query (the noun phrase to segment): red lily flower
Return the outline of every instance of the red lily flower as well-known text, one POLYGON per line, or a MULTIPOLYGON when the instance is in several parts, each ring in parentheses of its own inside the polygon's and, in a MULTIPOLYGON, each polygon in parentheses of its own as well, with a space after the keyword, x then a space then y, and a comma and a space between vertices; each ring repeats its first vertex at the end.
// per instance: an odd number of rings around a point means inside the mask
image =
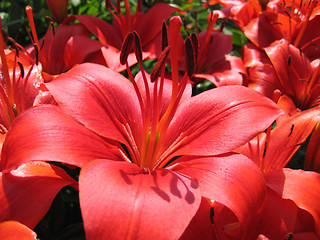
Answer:
POLYGON ((301 237, 311 235, 315 238, 320 236, 319 220, 320 206, 317 199, 319 198, 320 174, 299 170, 293 170, 284 168, 300 146, 310 134, 312 130, 311 126, 320 119, 320 110, 316 111, 308 109, 284 120, 268 133, 260 135, 246 145, 240 148, 240 153, 246 155, 256 163, 264 174, 268 188, 266 199, 263 207, 254 221, 256 222, 255 231, 249 231, 248 234, 252 236, 256 236, 261 233, 270 239, 274 239, 280 236, 285 237, 292 232, 295 239, 297 232, 301 237))
POLYGON ((208 29, 197 34, 194 33, 187 37, 186 41, 190 41, 193 46, 195 57, 191 67, 188 65, 186 53, 190 51, 190 47, 183 52, 184 42, 181 34, 176 40, 181 47, 181 53, 179 59, 179 69, 184 72, 190 72, 189 76, 193 84, 207 80, 211 81, 215 86, 234 85, 242 85, 243 77, 242 75, 246 73, 242 60, 239 57, 227 55, 232 51, 232 37, 233 36, 221 33, 221 29, 217 30, 212 28, 219 15, 213 14, 208 19, 208 29))
POLYGON ((319 105, 320 86, 319 83, 319 60, 315 60, 311 62, 306 57, 299 49, 288 43, 285 40, 275 41, 273 45, 265 49, 267 57, 253 47, 246 47, 244 52, 245 58, 245 65, 249 67, 249 74, 250 80, 248 86, 253 88, 270 97, 275 90, 278 88, 285 97, 281 97, 279 104, 289 113, 291 108, 293 110, 297 108, 304 110, 319 105))
POLYGON ((36 240, 36 233, 24 225, 16 221, 6 221, 0 223, 0 238, 4 240, 14 240, 18 239, 25 240, 36 240))
MULTIPOLYGON (((19 51, 18 44, 9 38, 13 45, 12 44, 13 51, 6 49, 6 44, 3 37, 1 26, 0 28, 0 55, 1 59, 0 68, 2 73, 3 79, 0 85, 0 131, 2 140, 4 136, 10 127, 12 122, 16 117, 19 114, 29 107, 33 106, 33 103, 40 91, 40 84, 44 81, 41 75, 41 66, 36 65, 32 60, 31 62, 29 56, 19 51)), ((0 140, 0 145, 2 145, 2 141, 0 140)))
MULTIPOLYGON (((295 115, 300 112, 303 114, 304 110, 308 109, 317 113, 319 110, 320 91, 319 72, 319 59, 310 62, 305 55, 292 45, 289 44, 284 40, 274 42, 274 45, 265 49, 268 58, 254 48, 245 47, 245 51, 247 58, 245 62, 247 66, 250 66, 249 71, 250 82, 248 86, 270 96, 275 89, 279 89, 284 94, 280 98, 278 104, 281 108, 285 110, 287 114, 282 117, 295 115)), ((315 128, 315 131, 307 151, 308 152, 305 164, 306 169, 310 170, 318 165, 317 155, 319 138, 318 134, 319 128, 315 127, 319 120, 317 116, 313 119, 305 118, 300 120, 310 122, 307 129, 302 129, 302 131, 310 133, 315 128)))
MULTIPOLYGON (((93 60, 90 56, 92 54, 96 54, 100 49, 102 45, 98 42, 91 39, 89 31, 81 24, 76 24, 68 25, 73 19, 73 17, 66 18, 56 29, 52 21, 44 38, 38 39, 34 22, 32 8, 30 7, 26 7, 26 11, 28 16, 33 40, 33 46, 27 49, 32 60, 42 63, 43 75, 47 82, 52 79, 52 75, 56 75, 65 72, 77 64, 88 61, 92 61, 98 63, 102 60, 97 59, 93 60), (86 45, 86 49, 82 47, 86 45)), ((22 50, 26 50, 21 47, 22 50)))
MULTIPOLYGON (((135 14, 131 14, 130 10, 129 1, 125 0, 126 15, 122 15, 120 8, 120 0, 117 0, 117 8, 110 1, 106 1, 108 9, 114 17, 113 24, 111 25, 105 21, 92 16, 79 15, 73 16, 78 20, 92 33, 98 38, 103 45, 101 49, 107 67, 108 67, 117 71, 121 71, 126 68, 119 61, 121 46, 128 33, 135 31, 140 35, 142 40, 141 44, 143 53, 143 58, 155 58, 159 56, 161 52, 161 30, 162 22, 168 19, 171 14, 180 10, 164 3, 160 3, 155 5, 144 14, 141 10, 141 0, 137 1, 137 6, 135 14)), ((134 52, 132 52, 128 57, 129 66, 137 63, 134 52)))
MULTIPOLYGON (((244 3, 239 3, 239 1, 234 1, 235 3, 231 4, 226 0, 228 8, 220 10, 215 12, 219 13, 220 17, 230 18, 235 22, 249 39, 258 47, 262 49, 269 46, 276 40, 285 39, 295 46, 300 48, 311 60, 318 58, 320 53, 317 47, 320 44, 318 27, 320 19, 319 12, 320 6, 318 1, 302 1, 298 2, 289 0, 284 2, 281 0, 267 2, 255 0, 252 1, 241 1, 244 3)), ((223 5, 225 2, 226 1, 221 1, 223 5)))
POLYGON ((188 76, 186 74, 179 83, 177 63, 178 57, 174 42, 180 31, 181 19, 176 17, 171 20, 169 47, 173 44, 171 50, 172 82, 158 76, 153 84, 143 70, 131 82, 118 73, 102 66, 87 63, 75 67, 46 85, 64 112, 57 107, 44 105, 29 110, 15 122, 4 143, 2 168, 11 169, 31 160, 43 159, 76 165, 82 168, 79 179, 80 203, 87 239, 106 238, 175 239, 181 236, 198 210, 202 197, 216 200, 227 207, 232 211, 243 227, 247 225, 252 212, 260 208, 264 195, 265 186, 260 172, 253 163, 244 156, 228 152, 243 144, 265 128, 282 113, 272 101, 251 90, 241 86, 227 86, 208 91, 191 98, 191 88, 187 86, 188 76), (168 220, 170 216, 175 216, 175 226, 168 220), (21 151, 14 150, 18 144, 21 151))

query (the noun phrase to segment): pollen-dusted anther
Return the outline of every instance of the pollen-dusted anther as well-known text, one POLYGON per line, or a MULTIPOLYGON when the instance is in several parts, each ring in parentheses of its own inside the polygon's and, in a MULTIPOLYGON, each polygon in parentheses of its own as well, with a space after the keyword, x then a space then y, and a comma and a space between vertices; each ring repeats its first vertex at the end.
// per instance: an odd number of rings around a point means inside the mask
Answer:
POLYGON ((20 64, 22 63, 18 61, 17 63, 20 69, 21 77, 23 80, 24 76, 24 68, 22 64, 20 64))
POLYGON ((168 39, 167 26, 165 22, 163 22, 162 27, 162 50, 164 50, 168 45, 168 39))
POLYGON ((185 45, 186 59, 187 73, 189 77, 193 75, 195 68, 195 53, 191 38, 192 37, 187 37, 185 41, 185 45))
POLYGON ((120 62, 122 65, 126 64, 127 58, 130 52, 130 50, 132 46, 133 37, 133 33, 131 32, 129 33, 128 33, 124 41, 123 42, 121 49, 120 56, 120 62))
POLYGON ((36 59, 36 65, 38 65, 39 61, 39 48, 37 44, 35 42, 34 46, 36 59))
POLYGON ((135 42, 134 49, 136 56, 137 61, 140 62, 141 62, 143 57, 142 56, 142 52, 141 41, 139 36, 135 30, 133 33, 134 40, 135 42))
POLYGON ((151 73, 150 80, 151 78, 151 82, 153 82, 159 77, 160 73, 160 71, 162 67, 165 62, 165 61, 169 54, 171 47, 172 46, 167 46, 162 52, 159 57, 157 62, 151 73))

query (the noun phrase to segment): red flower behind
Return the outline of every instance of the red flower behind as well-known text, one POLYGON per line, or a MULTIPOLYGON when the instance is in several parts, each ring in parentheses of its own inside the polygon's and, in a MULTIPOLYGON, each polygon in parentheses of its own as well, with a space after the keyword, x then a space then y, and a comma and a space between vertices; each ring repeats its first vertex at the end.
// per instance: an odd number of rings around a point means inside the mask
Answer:
MULTIPOLYGON (((141 37, 141 43, 143 54, 143 59, 148 58, 152 59, 158 57, 161 52, 161 28, 163 21, 165 21, 169 18, 171 14, 180 10, 164 3, 160 3, 155 5, 144 14, 141 10, 141 0, 137 1, 137 6, 135 14, 130 13, 129 1, 125 0, 126 16, 121 13, 120 7, 116 7, 109 1, 107 1, 107 7, 114 17, 112 26, 105 21, 93 16, 79 15, 73 16, 78 20, 92 33, 97 37, 103 46, 101 49, 105 62, 106 66, 117 71, 121 71, 125 69, 125 66, 121 65, 119 60, 121 47, 126 35, 130 32, 136 31, 141 37)), ((137 63, 134 52, 128 55, 128 61, 130 66, 137 63)), ((120 5, 120 0, 116 1, 120 5)))

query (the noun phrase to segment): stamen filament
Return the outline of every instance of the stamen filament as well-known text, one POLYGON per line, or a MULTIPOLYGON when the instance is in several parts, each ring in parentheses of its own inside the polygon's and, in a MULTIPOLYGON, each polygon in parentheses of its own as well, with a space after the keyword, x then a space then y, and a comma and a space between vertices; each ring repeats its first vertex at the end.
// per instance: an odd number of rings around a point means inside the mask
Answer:
POLYGON ((4 77, 5 80, 7 93, 8 101, 11 107, 15 106, 14 105, 14 102, 12 85, 11 81, 8 67, 5 53, 4 48, 5 50, 5 44, 3 35, 2 30, 2 23, 0 18, 0 54, 2 65, 2 70, 4 77))
POLYGON ((128 0, 124 0, 125 4, 126 13, 127 23, 127 31, 132 31, 132 24, 131 17, 130 6, 128 0))
MULTIPOLYGON (((205 59, 204 57, 207 53, 209 46, 211 34, 211 32, 213 29, 213 27, 218 18, 218 14, 214 14, 212 13, 207 31, 204 39, 203 44, 201 47, 199 56, 199 60, 204 59, 205 59)), ((204 65, 201 63, 197 63, 201 66, 204 65)))

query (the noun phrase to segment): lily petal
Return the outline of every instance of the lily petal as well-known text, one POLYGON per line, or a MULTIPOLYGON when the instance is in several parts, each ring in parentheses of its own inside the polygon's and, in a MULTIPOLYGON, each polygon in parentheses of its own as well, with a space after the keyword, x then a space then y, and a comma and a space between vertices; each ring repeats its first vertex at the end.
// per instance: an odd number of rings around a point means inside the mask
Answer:
POLYGON ((140 168, 136 165, 131 163, 119 162, 103 160, 97 160, 85 166, 82 170, 79 177, 80 197, 80 202, 87 239, 177 239, 183 232, 199 208, 201 197, 199 188, 197 182, 192 179, 165 169, 156 170, 152 172, 140 168), (172 221, 172 216, 174 216, 174 224, 172 221))
POLYGON ((266 189, 264 180, 261 172, 253 162, 245 156, 238 154, 228 154, 220 156, 203 158, 195 158, 189 161, 188 157, 182 157, 176 166, 172 166, 171 170, 187 175, 198 180, 202 196, 203 196, 216 201, 231 209, 238 218, 241 223, 245 225, 249 219, 253 216, 260 207, 264 199, 266 189))
POLYGON ((318 173, 305 171, 301 170, 283 169, 278 169, 280 170, 271 171, 265 174, 267 186, 273 190, 284 199, 290 199, 295 202, 298 207, 307 211, 313 216, 315 222, 316 232, 320 236, 320 201, 319 203, 320 195, 320 174, 318 173))
POLYGON ((207 91, 194 97, 180 105, 170 126, 167 133, 166 138, 162 147, 162 151, 175 156, 180 155, 215 155, 231 151, 242 145, 267 128, 281 113, 281 112, 271 100, 264 97, 255 91, 241 86, 225 86, 207 91))
POLYGON ((142 36, 142 45, 145 46, 151 42, 152 42, 155 37, 160 34, 163 21, 164 21, 169 18, 172 13, 179 11, 179 9, 164 3, 158 3, 141 16, 137 18, 136 22, 135 29, 140 36, 142 36))
POLYGON ((61 75, 46 85, 49 90, 63 110, 65 111, 88 128, 101 136, 113 139, 128 145, 128 140, 127 136, 132 135, 138 138, 141 133, 141 111, 137 96, 134 90, 132 83, 120 74, 105 67, 97 64, 87 63, 76 66, 66 73, 61 75))
POLYGON ((281 122, 277 127, 272 130, 267 148, 264 159, 263 170, 268 171, 285 167, 293 155, 307 138, 311 133, 316 125, 320 120, 320 107, 309 109, 296 114, 293 116, 281 121, 281 122))
POLYGON ((0 224, 0 239, 5 240, 14 240, 18 239, 23 240, 36 240, 36 233, 24 225, 16 221, 6 221, 1 223, 0 224))
POLYGON ((69 116, 64 113, 60 108, 50 105, 43 105, 26 111, 17 118, 13 123, 12 127, 8 133, 2 148, 1 168, 3 172, 8 172, 22 164, 34 160, 40 160, 62 162, 81 167, 86 163, 97 158, 120 159, 119 150, 109 144, 104 140, 84 127, 69 116))
POLYGON ((0 173, 0 213, 1 211, 0 221, 15 220, 20 222, 33 229, 45 215, 49 209, 53 200, 56 195, 64 186, 77 183, 70 176, 65 173, 65 171, 58 167, 44 162, 39 162, 37 161, 21 165, 18 169, 14 170, 9 173, 0 173))

